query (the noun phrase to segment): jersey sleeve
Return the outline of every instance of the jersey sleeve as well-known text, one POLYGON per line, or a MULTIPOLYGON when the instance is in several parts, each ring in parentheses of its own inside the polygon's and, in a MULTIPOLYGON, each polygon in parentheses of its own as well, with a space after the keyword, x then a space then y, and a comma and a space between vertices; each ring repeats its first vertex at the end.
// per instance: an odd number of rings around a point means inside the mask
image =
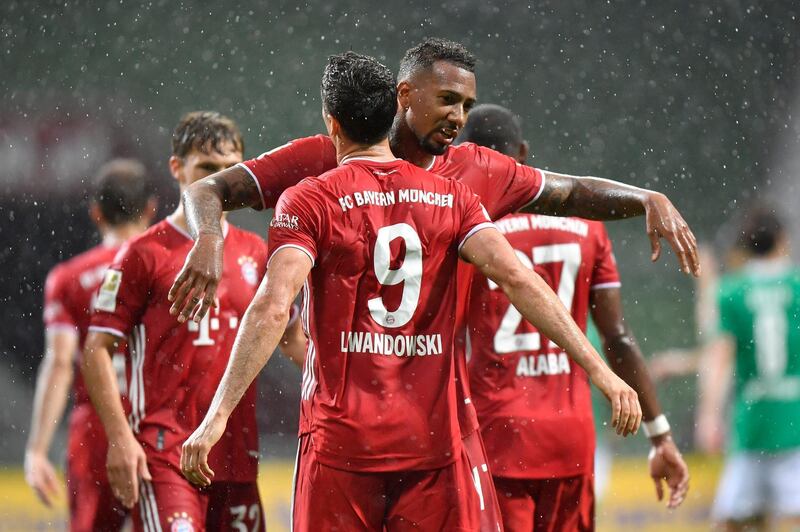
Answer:
POLYGON ((282 193, 288 188, 297 184, 307 176, 317 176, 337 166, 335 147, 328 137, 323 134, 291 141, 271 150, 253 159, 248 160, 240 164, 250 175, 255 181, 261 196, 263 209, 274 207, 282 193))
POLYGON ((620 278, 613 250, 611 241, 603 224, 599 223, 597 225, 598 248, 595 263, 593 267, 590 289, 596 289, 617 288, 621 286, 620 278))
POLYGON ((544 187, 545 179, 542 171, 533 167, 521 164, 512 158, 489 148, 478 146, 474 147, 478 151, 477 158, 480 163, 486 166, 489 179, 484 201, 492 220, 496 220, 519 210, 538 199, 544 187))
POLYGON ((90 325, 90 331, 104 332, 123 337, 127 337, 133 328, 139 321, 147 303, 150 283, 150 277, 146 262, 142 255, 140 250, 133 247, 123 246, 106 272, 102 283, 97 293, 90 325))
POLYGON ((45 286, 43 320, 46 330, 60 329, 65 330, 74 330, 77 334, 79 320, 70 304, 69 289, 71 282, 76 282, 63 267, 56 267, 48 274, 45 286))
POLYGON ((321 220, 319 214, 324 211, 324 205, 317 199, 316 195, 305 182, 300 185, 286 190, 277 203, 274 216, 270 224, 268 243, 268 251, 267 266, 276 252, 282 248, 289 247, 298 249, 307 254, 314 264, 318 254, 318 245, 321 227, 321 220))
POLYGON ((483 229, 495 227, 490 218, 488 213, 480 201, 479 197, 465 186, 455 182, 456 186, 456 193, 459 197, 462 210, 462 214, 457 236, 458 247, 459 251, 466 241, 473 235, 483 229))

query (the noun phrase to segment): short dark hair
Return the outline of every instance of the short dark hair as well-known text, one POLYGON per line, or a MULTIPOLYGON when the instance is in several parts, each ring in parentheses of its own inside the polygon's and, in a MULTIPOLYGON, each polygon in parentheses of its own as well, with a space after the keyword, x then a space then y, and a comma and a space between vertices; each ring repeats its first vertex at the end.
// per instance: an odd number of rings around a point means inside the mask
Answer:
POLYGON ((151 184, 148 178, 145 166, 137 160, 131 159, 114 159, 101 166, 95 178, 93 200, 99 208, 105 221, 111 225, 116 226, 137 221, 145 211, 148 201, 152 196, 151 184))
POLYGON ((244 142, 240 131, 234 121, 218 112, 210 111, 194 111, 184 115, 174 130, 172 137, 172 155, 183 158, 194 149, 207 153, 214 151, 221 154, 222 144, 231 143, 239 151, 244 153, 244 142))
POLYGON ((363 144, 375 144, 387 136, 395 116, 397 108, 396 81, 391 71, 374 58, 349 51, 344 53, 330 56, 323 75, 321 85, 321 96, 325 110, 339 122, 345 134, 351 141, 363 144))
POLYGON ((398 75, 399 80, 406 80, 415 72, 421 69, 430 69, 436 61, 446 61, 466 70, 474 73, 476 61, 475 56, 459 43, 445 39, 428 37, 417 45, 407 50, 401 60, 398 75))
POLYGON ((739 246, 756 256, 765 256, 774 250, 784 232, 783 222, 775 209, 764 205, 755 207, 745 215, 738 239, 739 246))
POLYGON ((519 154, 520 145, 524 142, 520 120, 516 115, 506 108, 495 104, 481 104, 472 109, 469 113, 467 122, 458 137, 456 143, 467 142, 472 142, 481 146, 489 147, 503 154, 515 157, 519 154))

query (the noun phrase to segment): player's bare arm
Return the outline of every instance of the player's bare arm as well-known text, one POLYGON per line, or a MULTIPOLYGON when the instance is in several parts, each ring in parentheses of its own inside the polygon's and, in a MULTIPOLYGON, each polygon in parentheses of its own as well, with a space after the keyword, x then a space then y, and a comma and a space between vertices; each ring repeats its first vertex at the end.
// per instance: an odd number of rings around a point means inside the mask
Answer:
POLYGON ((128 508, 132 508, 138 501, 140 479, 151 480, 144 451, 134 436, 125 416, 122 405, 116 377, 111 361, 111 355, 118 343, 118 337, 104 332, 90 331, 85 343, 81 369, 91 400, 100 418, 108 438, 107 470, 109 482, 116 497, 128 508))
POLYGON ((39 369, 36 384, 30 432, 26 447, 24 466, 26 480, 41 501, 48 506, 52 505, 52 499, 60 492, 59 483, 53 465, 49 460, 48 455, 54 432, 62 418, 73 380, 73 357, 79 342, 78 334, 75 330, 57 329, 47 331, 45 339, 45 354, 39 369))
MULTIPOLYGON (((622 309, 622 300, 619 288, 604 288, 592 290, 590 297, 590 306, 593 320, 597 327, 603 342, 603 348, 610 368, 637 392, 643 412, 644 422, 652 421, 662 414, 653 382, 649 374, 645 360, 632 332, 625 322, 622 309)), ((671 491, 667 506, 674 509, 683 502, 688 489, 689 475, 688 468, 671 436, 671 431, 650 437, 652 447, 649 456, 651 476, 655 484, 658 500, 663 500, 663 479, 671 491)))
POLYGON ((626 436, 637 431, 642 418, 642 411, 635 391, 611 371, 580 330, 569 313, 549 286, 537 274, 520 263, 507 240, 495 229, 486 229, 478 232, 466 240, 461 249, 461 257, 475 265, 483 275, 494 281, 505 293, 511 302, 529 322, 564 349, 587 373, 593 382, 606 396, 612 405, 612 426, 616 427, 617 433, 626 436))
POLYGON ((279 346, 281 353, 297 367, 302 370, 304 365, 307 348, 307 339, 303 330, 299 316, 296 316, 287 326, 283 336, 280 341, 279 346))
POLYGON ((707 453, 719 453, 723 446, 723 413, 731 384, 736 347, 733 337, 727 334, 720 334, 703 348, 699 365, 700 369, 698 387, 699 398, 698 402, 697 417, 696 443, 701 450, 707 453))
POLYGON ((264 277, 254 298, 251 302, 240 326, 227 367, 204 420, 183 445, 181 457, 181 471, 190 482, 202 486, 209 485, 214 475, 207 462, 209 452, 223 434, 228 418, 253 380, 268 361, 282 336, 288 322, 290 308, 312 266, 311 260, 304 252, 288 247, 277 251, 270 260, 270 275, 264 277))
POLYGON ((174 302, 169 312, 182 322, 192 317, 199 322, 213 304, 216 290, 222 276, 223 235, 221 219, 223 211, 227 211, 259 206, 261 200, 257 186, 253 178, 241 166, 233 166, 209 176, 189 186, 185 191, 182 198, 187 221, 191 234, 195 239, 195 243, 168 294, 169 301, 174 302), (201 303, 197 306, 192 304, 195 297, 201 303))
POLYGON ((660 238, 665 238, 676 254, 682 269, 686 274, 700 275, 701 269, 698 256, 697 241, 688 225, 669 199, 663 194, 609 180, 591 177, 579 177, 545 171, 545 186, 539 198, 524 210, 535 213, 560 216, 577 216, 589 219, 602 220, 622 219, 644 215, 646 219, 646 230, 651 242, 653 261, 657 260, 661 251, 660 238))

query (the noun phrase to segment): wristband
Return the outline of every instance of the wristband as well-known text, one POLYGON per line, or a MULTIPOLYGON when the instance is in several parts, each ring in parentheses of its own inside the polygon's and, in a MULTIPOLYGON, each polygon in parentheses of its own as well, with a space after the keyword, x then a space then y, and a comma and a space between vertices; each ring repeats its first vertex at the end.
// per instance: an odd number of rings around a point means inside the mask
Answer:
POLYGON ((670 426, 665 415, 661 414, 650 421, 643 422, 641 426, 646 437, 651 438, 660 436, 670 431, 670 426))

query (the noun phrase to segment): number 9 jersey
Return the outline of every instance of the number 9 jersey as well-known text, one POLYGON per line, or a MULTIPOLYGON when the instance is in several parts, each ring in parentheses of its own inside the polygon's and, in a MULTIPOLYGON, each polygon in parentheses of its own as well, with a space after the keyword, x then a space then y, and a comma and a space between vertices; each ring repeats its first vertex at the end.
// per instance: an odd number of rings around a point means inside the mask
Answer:
POLYGON ((401 160, 382 162, 354 157, 323 176, 309 178, 286 190, 279 200, 269 234, 270 255, 287 246, 303 250, 314 265, 304 287, 302 321, 310 339, 302 383, 300 435, 310 434, 319 461, 327 466, 358 472, 382 472, 439 469, 456 461, 462 446, 456 411, 453 347, 456 297, 456 272, 460 245, 475 232, 492 226, 476 195, 458 181, 444 179, 401 160))
MULTIPOLYGON (((473 279, 468 320, 468 328, 471 353, 469 364, 470 386, 493 476, 527 479, 579 476, 592 472, 595 439, 588 376, 577 364, 573 364, 563 350, 539 333, 531 324, 524 320, 497 286, 486 278, 476 274, 473 279)), ((521 262, 536 271, 552 288, 580 328, 585 332, 591 290, 620 287, 619 277, 610 242, 603 223, 575 218, 560 218, 540 215, 518 214, 505 217, 495 224, 509 241, 521 262)))

